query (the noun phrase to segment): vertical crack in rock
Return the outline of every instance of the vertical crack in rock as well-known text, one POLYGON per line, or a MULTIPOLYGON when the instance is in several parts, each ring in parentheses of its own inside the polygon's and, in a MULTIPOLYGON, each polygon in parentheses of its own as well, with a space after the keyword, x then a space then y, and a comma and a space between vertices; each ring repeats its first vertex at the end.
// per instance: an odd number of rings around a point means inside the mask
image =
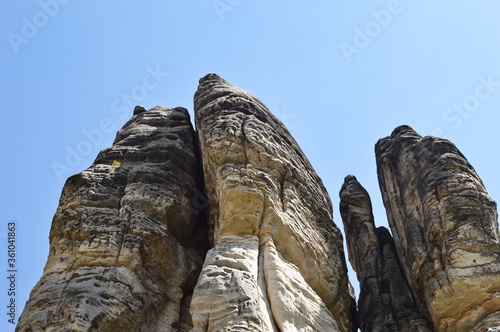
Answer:
POLYGON ((407 125, 395 129, 391 136, 381 139, 375 146, 380 187, 402 268, 420 309, 429 313, 437 331, 480 331, 500 326, 500 251, 498 221, 496 203, 489 197, 483 184, 476 172, 459 150, 449 141, 434 137, 422 137, 407 125))
POLYGON ((210 207, 210 240, 212 247, 208 253, 192 298, 191 309, 194 331, 227 331, 231 330, 266 331, 352 331, 353 327, 352 307, 354 299, 350 296, 341 234, 333 221, 332 204, 324 186, 301 150, 281 122, 272 115, 261 101, 243 90, 231 85, 215 74, 210 74, 201 79, 194 100, 196 124, 202 154, 203 166, 210 207), (286 177, 286 191, 283 185, 286 177))
POLYGON ((245 127, 246 119, 244 119, 241 123, 241 129, 240 127, 242 139, 241 141, 243 146, 243 150, 245 158, 245 164, 248 164, 248 157, 246 144, 247 138, 246 140, 245 127))
POLYGON ((350 262, 357 275, 361 290, 358 305, 361 331, 416 331, 423 332, 432 330, 432 326, 420 313, 414 301, 413 296, 401 269, 392 237, 386 228, 375 228, 371 201, 369 195, 353 175, 349 175, 345 179, 340 192, 340 210, 347 239, 347 244, 350 262))
POLYGON ((112 147, 102 150, 91 167, 69 178, 64 186, 50 232, 50 252, 42 277, 31 293, 15 331, 187 331, 193 328, 188 310, 191 294, 202 265, 206 245, 198 234, 199 212, 193 202, 201 178, 197 171, 197 159, 195 153, 195 135, 187 111, 182 108, 156 107, 147 112, 137 108, 135 114, 118 133, 112 147))
POLYGON ((280 189, 279 194, 280 192, 280 197, 282 212, 286 212, 285 192, 285 185, 286 181, 284 178, 284 176, 281 177, 280 185, 280 189))

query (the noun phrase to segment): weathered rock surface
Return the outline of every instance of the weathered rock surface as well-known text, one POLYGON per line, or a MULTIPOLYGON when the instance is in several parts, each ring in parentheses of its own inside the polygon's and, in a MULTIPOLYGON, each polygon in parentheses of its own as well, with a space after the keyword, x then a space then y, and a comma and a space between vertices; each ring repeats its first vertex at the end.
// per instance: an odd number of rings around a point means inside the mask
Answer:
POLYGON ((50 252, 43 276, 32 292, 15 331, 188 331, 192 326, 188 308, 191 294, 202 265, 204 253, 203 237, 196 233, 200 229, 199 220, 200 212, 197 192, 199 184, 195 136, 187 111, 182 108, 157 107, 145 113, 140 107, 135 110, 136 115, 119 131, 112 147, 101 151, 91 168, 69 178, 64 187, 50 233, 50 252))
MULTIPOLYGON (((15 331, 195 331, 353 331, 358 324, 354 301, 348 280, 341 233, 333 221, 332 203, 320 179, 289 132, 258 99, 214 74, 201 78, 194 102, 197 133, 193 130, 187 110, 180 108, 156 107, 148 111, 138 104, 131 120, 119 131, 112 147, 102 151, 90 168, 69 178, 65 184, 50 232, 50 252, 44 273, 32 292, 15 331)), ((350 260, 361 286, 359 309, 361 331, 500 331, 500 241, 496 206, 473 168, 452 143, 433 137, 421 137, 408 126, 402 126, 376 144, 378 176, 393 238, 387 229, 375 227, 369 195, 354 176, 347 176, 340 192, 340 208, 346 234, 350 260)))
POLYGON ((340 192, 340 209, 347 241, 350 262, 357 275, 361 291, 358 303, 361 331, 431 331, 432 324, 423 317, 413 299, 412 294, 401 269, 392 237, 387 229, 383 227, 375 228, 371 202, 369 195, 353 175, 346 177, 340 192))
POLYGON ((213 248, 209 251, 193 295, 191 309, 195 331, 349 331, 353 328, 352 305, 340 232, 333 222, 332 205, 324 186, 301 150, 281 122, 275 118, 259 100, 248 93, 231 85, 214 73, 201 79, 195 98, 195 115, 203 161, 203 166, 210 207, 209 235, 213 248))
POLYGON ((500 248, 496 204, 488 195, 482 181, 467 160, 451 142, 434 137, 422 137, 407 125, 395 129, 391 136, 381 139, 376 145, 376 155, 380 187, 401 265, 419 308, 428 311, 437 331, 485 331, 489 328, 500 328, 500 248))

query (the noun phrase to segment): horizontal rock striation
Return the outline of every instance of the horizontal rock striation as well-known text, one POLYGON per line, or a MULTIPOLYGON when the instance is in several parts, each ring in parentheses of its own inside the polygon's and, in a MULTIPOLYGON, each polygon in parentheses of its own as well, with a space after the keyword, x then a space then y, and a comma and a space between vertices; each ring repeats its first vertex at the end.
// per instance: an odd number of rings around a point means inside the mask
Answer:
POLYGON ((402 268, 420 309, 428 311, 437 331, 485 331, 489 328, 500 327, 500 242, 496 205, 488 195, 482 182, 473 168, 455 146, 447 140, 431 137, 422 137, 407 125, 395 129, 391 136, 381 139, 376 145, 376 154, 379 182, 390 225, 402 268))
POLYGON ((191 294, 202 265, 206 244, 199 232, 200 203, 197 197, 201 178, 197 178, 198 170, 195 135, 187 111, 182 108, 155 107, 148 112, 137 106, 135 115, 118 133, 112 147, 102 151, 90 168, 69 178, 64 186, 57 211, 54 217, 50 234, 50 253, 41 279, 31 293, 16 330, 20 332, 53 331, 188 331, 192 326, 188 308, 191 294))
POLYGON ((323 184, 297 144, 280 121, 275 118, 259 100, 248 93, 231 85, 214 73, 201 79, 194 99, 196 126, 199 137, 206 185, 210 206, 209 237, 213 248, 209 251, 193 295, 191 310, 195 331, 349 331, 353 330, 352 299, 349 290, 341 234, 333 221, 332 204, 323 184))
POLYGON ((413 296, 401 269, 392 237, 387 229, 383 227, 376 228, 372 211, 371 201, 367 192, 353 175, 346 177, 340 192, 340 209, 347 241, 350 262, 357 275, 361 290, 358 305, 361 331, 414 331, 423 332, 432 330, 432 325, 419 311, 414 301, 413 296))

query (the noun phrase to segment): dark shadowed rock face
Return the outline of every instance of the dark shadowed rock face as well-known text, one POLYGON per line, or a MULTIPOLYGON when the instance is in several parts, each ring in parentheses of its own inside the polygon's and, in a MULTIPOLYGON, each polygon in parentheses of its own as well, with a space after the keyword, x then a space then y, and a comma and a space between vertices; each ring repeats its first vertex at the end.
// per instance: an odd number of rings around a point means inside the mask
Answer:
POLYGON ((157 107, 147 112, 139 112, 119 131, 112 147, 101 151, 93 165, 86 170, 69 178, 64 187, 50 233, 50 252, 43 276, 32 292, 17 326, 17 331, 189 331, 192 319, 185 307, 189 305, 190 297, 202 265, 203 241, 197 241, 198 217, 200 213, 194 199, 197 194, 197 159, 195 153, 194 133, 186 109, 157 107))
POLYGON ((217 75, 211 74, 201 79, 194 99, 196 122, 202 154, 205 179, 210 205, 210 240, 214 247, 209 252, 193 296, 191 309, 195 331, 229 331, 237 326, 239 330, 264 331, 350 331, 353 325, 351 313, 352 299, 349 293, 347 274, 340 232, 333 222, 332 204, 324 186, 300 148, 280 121, 276 119, 258 99, 246 92, 229 84, 217 75))
POLYGON ((482 331, 489 327, 500 327, 500 248, 496 204, 488 195, 482 181, 467 160, 451 142, 434 137, 422 137, 408 126, 402 126, 395 129, 391 136, 381 139, 376 145, 376 155, 380 187, 402 268, 420 308, 429 312, 437 331, 482 331))
POLYGON ((361 331, 431 331, 430 324, 420 313, 414 302, 412 294, 401 270, 392 237, 387 229, 382 227, 375 228, 370 196, 353 175, 346 177, 340 192, 340 210, 347 240, 350 262, 357 274, 361 291, 358 304, 361 331))

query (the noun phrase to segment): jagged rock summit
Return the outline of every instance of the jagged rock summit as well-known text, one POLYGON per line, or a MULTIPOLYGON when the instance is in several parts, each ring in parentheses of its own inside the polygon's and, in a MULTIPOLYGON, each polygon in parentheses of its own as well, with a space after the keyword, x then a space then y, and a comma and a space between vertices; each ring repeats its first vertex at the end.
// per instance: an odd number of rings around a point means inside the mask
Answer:
POLYGON ((361 287, 359 302, 362 331, 500 331, 500 241, 496 203, 489 197, 483 184, 476 172, 466 159, 450 141, 431 136, 422 137, 409 126, 400 126, 389 136, 378 141, 375 148, 379 183, 390 227, 394 238, 384 228, 375 228, 370 199, 367 192, 353 176, 347 176, 340 192, 341 201, 340 207, 348 244, 350 260, 358 275, 361 287))
POLYGON ((198 241, 197 233, 203 229, 203 221, 193 199, 202 180, 198 165, 195 144, 196 138, 186 109, 157 107, 133 117, 117 134, 112 147, 101 151, 90 168, 69 178, 65 183, 51 229, 49 256, 42 277, 32 292, 17 326, 17 331, 162 331, 166 326, 181 329, 190 324, 189 300, 205 257, 204 240, 198 241))
POLYGON ((332 203, 321 180, 288 130, 257 98, 213 73, 201 78, 194 99, 195 131, 187 109, 158 106, 149 110, 139 105, 135 107, 132 117, 117 134, 112 146, 100 152, 92 166, 66 180, 51 227, 49 256, 42 277, 32 291, 15 331, 58 331, 356 331, 359 325, 362 331, 493 331, 500 326, 500 297, 499 236, 496 207, 473 168, 450 142, 432 137, 422 137, 407 126, 397 128, 392 135, 379 141, 376 146, 379 181, 391 229, 376 228, 369 195, 354 176, 347 176, 340 192, 340 208, 347 240, 350 261, 358 276, 361 292, 357 310, 348 278, 342 236, 333 219, 332 203))
POLYGON ((354 176, 350 175, 345 178, 340 193, 340 209, 346 235, 350 262, 357 275, 361 288, 358 308, 360 318, 360 327, 362 331, 432 331, 430 322, 421 314, 413 299, 413 295, 400 267, 397 252, 392 237, 387 229, 383 227, 376 228, 372 211, 371 201, 368 193, 361 185, 354 176))
POLYGON ((347 331, 352 329, 351 304, 340 230, 333 223, 332 203, 320 179, 295 141, 280 121, 274 117, 260 101, 248 93, 231 85, 214 73, 202 78, 194 99, 196 122, 206 186, 210 204, 209 239, 213 246, 208 253, 194 293, 191 308, 195 330, 233 330, 237 327, 244 330, 275 331, 303 330, 328 331, 347 331), (214 293, 214 288, 222 291, 214 293))
POLYGON ((157 107, 147 111, 141 105, 135 108, 133 117, 118 133, 112 147, 101 151, 91 168, 69 178, 65 185, 50 233, 50 254, 42 277, 33 290, 17 327, 17 331, 348 331, 355 329, 355 303, 349 287, 341 233, 333 221, 332 203, 320 179, 291 135, 258 99, 211 73, 201 80, 194 100, 197 132, 192 129, 187 111, 182 108, 157 107))

